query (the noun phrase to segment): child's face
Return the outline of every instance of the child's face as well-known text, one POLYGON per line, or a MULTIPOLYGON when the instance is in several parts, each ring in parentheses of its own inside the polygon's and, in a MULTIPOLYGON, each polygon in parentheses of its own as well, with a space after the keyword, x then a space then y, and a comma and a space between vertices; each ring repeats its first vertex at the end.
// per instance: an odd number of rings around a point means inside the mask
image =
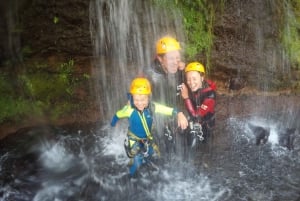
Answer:
POLYGON ((141 111, 143 111, 147 106, 148 108, 149 102, 149 95, 142 95, 134 94, 133 97, 133 103, 136 108, 141 111))
POLYGON ((202 87, 203 76, 202 78, 200 74, 200 73, 196 71, 190 71, 186 73, 186 78, 187 84, 191 90, 192 91, 194 92, 195 91, 202 87))

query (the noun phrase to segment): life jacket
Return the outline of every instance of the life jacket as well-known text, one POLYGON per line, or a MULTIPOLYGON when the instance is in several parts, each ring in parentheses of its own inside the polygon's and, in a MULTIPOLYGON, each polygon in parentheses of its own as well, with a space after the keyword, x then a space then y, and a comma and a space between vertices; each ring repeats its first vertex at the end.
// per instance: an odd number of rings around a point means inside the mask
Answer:
MULTIPOLYGON (((198 109, 198 108, 202 107, 203 102, 207 99, 212 99, 216 100, 216 94, 215 89, 216 91, 216 87, 215 83, 209 80, 204 80, 203 83, 203 87, 199 89, 195 92, 190 92, 190 98, 194 107, 198 109)), ((201 123, 204 124, 206 123, 210 125, 211 126, 213 126, 215 122, 215 112, 214 107, 210 108, 209 107, 209 112, 205 114, 205 115, 201 117, 201 123)), ((197 117, 191 117, 193 121, 198 121, 197 117)))

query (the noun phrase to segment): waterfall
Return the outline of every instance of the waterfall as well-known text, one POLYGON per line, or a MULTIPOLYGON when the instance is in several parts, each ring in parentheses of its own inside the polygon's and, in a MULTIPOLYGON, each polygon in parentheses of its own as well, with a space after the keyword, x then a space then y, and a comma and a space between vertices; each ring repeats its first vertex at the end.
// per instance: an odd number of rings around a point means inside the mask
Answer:
POLYGON ((90 29, 92 42, 94 46, 94 59, 95 91, 99 101, 99 109, 102 116, 110 118, 114 111, 126 103, 126 93, 132 79, 136 76, 141 74, 141 69, 150 65, 154 55, 155 42, 162 36, 168 34, 173 36, 182 41, 184 40, 183 27, 179 13, 175 10, 171 12, 155 6, 151 5, 149 1, 131 0, 92 0, 90 3, 90 29))
POLYGON ((256 41, 255 45, 257 60, 256 64, 258 68, 256 78, 261 81, 257 82, 259 88, 263 90, 272 90, 280 88, 280 82, 288 82, 287 76, 290 75, 288 66, 289 66, 287 57, 285 56, 283 48, 280 41, 280 29, 282 29, 282 20, 283 16, 276 12, 279 8, 283 9, 282 2, 273 1, 269 1, 263 3, 255 4, 253 9, 254 15, 253 25, 255 36, 256 41))
POLYGON ((22 62, 21 48, 20 27, 19 23, 20 19, 18 11, 22 4, 23 3, 21 3, 17 1, 11 1, 7 2, 1 2, 0 5, 0 13, 1 11, 0 17, 2 18, 0 21, 1 28, 0 33, 1 38, 2 36, 2 40, 0 43, 0 48, 3 48, 3 55, 0 55, 0 65, 2 61, 10 59, 9 60, 14 64, 22 62))

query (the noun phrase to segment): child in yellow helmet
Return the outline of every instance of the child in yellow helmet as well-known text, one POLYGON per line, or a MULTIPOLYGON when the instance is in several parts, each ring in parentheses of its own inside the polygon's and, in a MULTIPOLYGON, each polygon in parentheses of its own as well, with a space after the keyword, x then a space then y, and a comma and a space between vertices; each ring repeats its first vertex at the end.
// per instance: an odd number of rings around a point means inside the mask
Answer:
POLYGON ((190 116, 191 120, 195 123, 200 123, 202 126, 204 137, 205 142, 209 134, 209 129, 214 125, 215 121, 214 112, 215 114, 216 94, 216 84, 210 80, 205 79, 205 68, 201 63, 197 62, 191 62, 185 67, 186 84, 182 83, 181 95, 184 100, 184 104, 190 116))
POLYGON ((133 80, 130 87, 130 104, 125 105, 122 109, 117 111, 111 121, 111 126, 115 126, 118 120, 124 118, 128 118, 129 122, 128 132, 125 146, 128 157, 133 158, 133 163, 129 169, 130 176, 134 176, 138 168, 144 163, 148 163, 155 151, 159 153, 158 148, 153 141, 152 129, 153 114, 158 113, 169 116, 173 115, 177 115, 177 119, 183 118, 183 113, 181 112, 178 113, 176 109, 159 104, 155 102, 151 102, 150 98, 152 92, 150 82, 146 78, 138 77, 133 80))

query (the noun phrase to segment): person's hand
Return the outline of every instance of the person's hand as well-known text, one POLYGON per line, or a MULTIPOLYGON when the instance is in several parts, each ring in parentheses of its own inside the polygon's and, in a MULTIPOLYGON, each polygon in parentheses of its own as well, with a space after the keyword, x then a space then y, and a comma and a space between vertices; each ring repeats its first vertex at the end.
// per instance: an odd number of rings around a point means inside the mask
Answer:
POLYGON ((181 90, 181 95, 183 99, 187 99, 188 97, 188 90, 187 86, 183 83, 182 83, 181 87, 182 85, 181 90))
POLYGON ((184 112, 179 112, 177 115, 178 126, 182 129, 184 130, 185 129, 188 127, 188 121, 187 119, 183 113, 184 112))
POLYGON ((184 70, 185 67, 185 63, 181 61, 180 61, 178 65, 178 70, 184 70))

